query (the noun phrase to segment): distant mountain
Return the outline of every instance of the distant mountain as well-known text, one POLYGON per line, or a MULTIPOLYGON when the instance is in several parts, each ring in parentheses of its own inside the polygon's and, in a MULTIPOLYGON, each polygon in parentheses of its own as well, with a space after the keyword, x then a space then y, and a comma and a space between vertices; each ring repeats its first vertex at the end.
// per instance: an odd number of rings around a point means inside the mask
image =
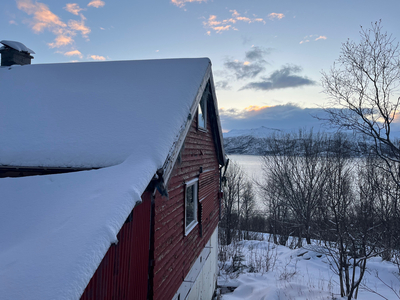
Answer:
POLYGON ((233 129, 228 132, 223 134, 225 152, 228 154, 237 154, 260 155, 264 155, 266 149, 267 143, 266 139, 275 133, 277 134, 285 132, 279 129, 271 128, 263 126, 262 127, 251 129, 233 129))
MULTIPOLYGON (((267 144, 268 146, 267 138, 272 136, 274 134, 280 134, 284 133, 295 132, 294 130, 281 130, 263 126, 258 128, 238 130, 234 129, 228 132, 223 134, 225 152, 228 154, 236 154, 259 155, 265 155, 268 149, 267 144)), ((354 136, 352 132, 347 132, 349 144, 348 145, 349 149, 354 153, 363 152, 360 148, 367 148, 366 143, 354 136)), ((327 131, 323 132, 331 136, 335 133, 332 129, 330 132, 327 131)), ((326 150, 329 151, 329 147, 328 144, 326 150)))
POLYGON ((270 136, 274 133, 279 133, 283 132, 282 130, 273 128, 269 128, 264 126, 261 126, 261 127, 253 129, 232 129, 232 130, 228 132, 223 134, 224 138, 228 138, 244 136, 252 136, 256 138, 266 138, 270 136))
POLYGON ((238 154, 259 155, 264 155, 267 144, 267 138, 259 138, 249 135, 245 135, 247 136, 224 137, 224 146, 226 154, 238 154))

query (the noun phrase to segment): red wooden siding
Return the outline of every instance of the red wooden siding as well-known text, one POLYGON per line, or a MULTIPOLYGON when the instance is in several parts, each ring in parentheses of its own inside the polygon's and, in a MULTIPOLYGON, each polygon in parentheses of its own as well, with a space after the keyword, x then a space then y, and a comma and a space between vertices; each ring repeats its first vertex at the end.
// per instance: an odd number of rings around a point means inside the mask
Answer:
POLYGON ((216 151, 212 135, 210 122, 208 120, 207 131, 197 130, 197 118, 194 118, 181 153, 181 160, 176 163, 168 185, 169 199, 162 197, 157 193, 155 198, 154 253, 153 299, 158 300, 172 299, 198 256, 210 238, 218 223, 219 209, 218 199, 219 183, 219 168, 216 151), (185 213, 184 209, 185 197, 185 182, 195 178, 199 178, 199 185, 198 194, 200 219, 198 224, 186 237, 184 223, 185 213))
POLYGON ((118 234, 118 245, 111 245, 109 249, 85 290, 81 300, 100 299, 104 300, 109 299, 146 299, 148 287, 148 271, 149 253, 150 231, 150 219, 151 199, 147 193, 142 196, 144 201, 133 209, 132 221, 125 223, 118 234))

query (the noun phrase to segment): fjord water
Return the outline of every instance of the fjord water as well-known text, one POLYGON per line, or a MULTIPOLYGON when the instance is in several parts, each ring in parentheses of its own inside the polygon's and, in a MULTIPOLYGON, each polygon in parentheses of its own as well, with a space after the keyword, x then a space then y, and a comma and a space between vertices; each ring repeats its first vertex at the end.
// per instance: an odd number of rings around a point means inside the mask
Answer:
POLYGON ((252 155, 228 155, 229 161, 230 159, 229 165, 238 165, 244 173, 246 177, 246 179, 253 183, 253 189, 255 193, 255 197, 257 205, 257 209, 263 209, 264 207, 263 201, 255 182, 263 183, 262 156, 252 155))
POLYGON ((245 173, 246 177, 251 180, 254 179, 259 181, 262 177, 262 156, 252 155, 228 155, 229 160, 230 158, 230 163, 238 165, 245 173))

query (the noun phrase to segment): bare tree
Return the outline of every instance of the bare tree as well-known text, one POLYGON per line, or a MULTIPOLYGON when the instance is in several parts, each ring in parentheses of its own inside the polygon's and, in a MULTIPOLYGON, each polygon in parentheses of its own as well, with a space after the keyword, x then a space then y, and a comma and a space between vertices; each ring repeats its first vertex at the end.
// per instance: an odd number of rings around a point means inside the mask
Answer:
POLYGON ((241 227, 245 239, 249 239, 250 222, 252 218, 255 214, 255 205, 256 207, 255 199, 255 195, 253 189, 252 182, 246 180, 244 184, 244 187, 242 195, 241 206, 241 227))
POLYGON ((393 123, 397 116, 400 101, 398 88, 400 83, 400 52, 399 45, 392 36, 382 31, 382 26, 380 21, 372 24, 370 29, 361 28, 360 35, 361 39, 358 43, 349 40, 342 44, 341 54, 331 69, 329 73, 322 72, 322 83, 326 94, 330 97, 331 101, 325 110, 328 114, 326 121, 343 129, 349 129, 367 136, 372 142, 372 149, 385 163, 385 170, 391 173, 396 183, 400 186, 400 170, 399 166, 400 158, 399 144, 393 136, 393 123))
POLYGON ((224 197, 223 200, 223 217, 220 224, 222 228, 223 232, 223 239, 221 242, 224 244, 231 244, 233 237, 237 235, 239 228, 240 199, 244 184, 244 176, 242 171, 239 166, 231 163, 225 175, 225 182, 223 186, 224 197))
POLYGON ((384 260, 392 260, 394 252, 398 253, 399 247, 399 206, 400 188, 393 180, 392 176, 383 170, 382 166, 384 163, 380 159, 373 156, 363 158, 359 173, 361 177, 360 184, 360 192, 365 199, 369 199, 369 201, 373 207, 376 220, 380 225, 379 232, 383 249, 381 255, 384 260))
POLYGON ((301 247, 303 237, 310 245, 312 234, 312 227, 318 207, 320 207, 323 200, 324 192, 324 186, 327 178, 326 165, 326 160, 322 157, 324 136, 320 134, 315 134, 311 131, 307 132, 300 130, 298 134, 290 134, 282 136, 276 136, 269 139, 269 143, 268 154, 263 157, 264 170, 266 179, 266 185, 264 189, 268 197, 268 201, 275 201, 274 207, 275 211, 281 207, 284 207, 288 209, 292 218, 292 226, 297 228, 298 242, 298 247, 301 247))
POLYGON ((333 138, 329 140, 329 150, 326 154, 325 158, 328 163, 326 169, 328 175, 326 179, 324 203, 326 209, 321 210, 322 221, 320 227, 319 237, 324 246, 324 252, 331 263, 331 269, 339 277, 340 291, 342 297, 347 296, 350 300, 362 280, 365 270, 367 257, 361 253, 367 253, 368 249, 361 246, 367 244, 360 242, 360 236, 358 226, 355 225, 355 221, 356 215, 355 211, 354 174, 353 170, 354 164, 345 146, 347 140, 345 136, 338 134, 333 138), (356 276, 357 267, 359 271, 356 276))

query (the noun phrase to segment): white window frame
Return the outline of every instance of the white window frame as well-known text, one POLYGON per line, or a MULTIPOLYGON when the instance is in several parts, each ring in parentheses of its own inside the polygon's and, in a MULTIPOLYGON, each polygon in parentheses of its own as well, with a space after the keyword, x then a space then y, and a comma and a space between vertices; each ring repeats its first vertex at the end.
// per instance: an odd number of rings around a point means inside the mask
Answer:
POLYGON ((201 99, 198 106, 198 111, 197 115, 198 119, 198 129, 205 130, 207 130, 207 97, 205 97, 206 93, 206 90, 205 90, 201 99), (200 124, 200 109, 202 112, 203 117, 204 115, 204 127, 203 124, 200 124), (201 109, 202 103, 204 103, 203 108, 205 109, 201 109))
POLYGON ((184 222, 185 226, 185 236, 186 236, 195 228, 198 223, 198 178, 196 178, 185 183, 185 218, 184 222), (187 192, 188 188, 192 187, 193 185, 193 192, 194 212, 194 219, 190 224, 186 224, 187 222, 187 192))

